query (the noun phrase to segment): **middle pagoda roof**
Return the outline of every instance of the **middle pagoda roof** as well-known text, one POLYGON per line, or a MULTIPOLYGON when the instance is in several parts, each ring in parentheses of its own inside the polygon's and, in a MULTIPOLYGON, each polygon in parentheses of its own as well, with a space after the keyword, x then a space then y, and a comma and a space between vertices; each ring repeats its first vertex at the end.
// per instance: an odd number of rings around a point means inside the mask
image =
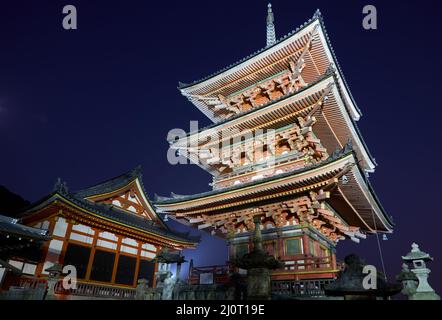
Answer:
POLYGON ((197 146, 199 150, 203 149, 208 150, 224 139, 230 139, 237 130, 243 135, 256 129, 277 128, 282 128, 294 122, 299 117, 306 117, 320 102, 322 106, 322 112, 314 113, 317 121, 312 130, 327 150, 333 150, 343 147, 350 138, 353 143, 353 147, 361 162, 361 167, 368 172, 373 172, 376 165, 375 160, 371 155, 359 129, 348 108, 343 97, 343 87, 339 85, 339 77, 333 68, 329 68, 321 76, 311 83, 297 91, 283 95, 277 99, 220 122, 211 125, 195 132, 191 132, 186 136, 174 141, 169 141, 172 148, 178 149, 180 153, 216 177, 222 174, 201 158, 202 152, 194 152, 192 146, 197 146))

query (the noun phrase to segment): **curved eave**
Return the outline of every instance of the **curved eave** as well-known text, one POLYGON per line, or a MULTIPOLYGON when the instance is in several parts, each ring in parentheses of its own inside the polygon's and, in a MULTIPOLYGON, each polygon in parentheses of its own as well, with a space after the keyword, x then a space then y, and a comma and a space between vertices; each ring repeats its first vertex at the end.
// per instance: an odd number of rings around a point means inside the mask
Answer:
MULTIPOLYGON (((202 139, 207 136, 210 136, 217 132, 232 128, 236 128, 242 130, 239 126, 243 125, 247 122, 270 113, 274 110, 280 109, 299 100, 310 97, 319 91, 324 90, 330 84, 334 84, 332 91, 336 101, 336 107, 343 127, 339 129, 334 121, 325 120, 329 129, 336 139, 338 144, 332 148, 341 147, 347 142, 348 138, 351 138, 357 148, 358 155, 364 162, 364 169, 369 172, 373 172, 376 166, 375 162, 369 151, 360 131, 350 113, 345 102, 345 98, 342 97, 342 86, 339 85, 339 80, 334 73, 331 72, 324 75, 314 83, 294 93, 283 96, 279 99, 260 106, 227 121, 221 122, 200 130, 197 132, 190 133, 185 137, 171 144, 171 148, 180 148, 187 145, 187 140, 191 141, 197 141, 194 139, 202 139), (337 130, 341 131, 341 134, 335 134, 337 130)), ((190 156, 183 151, 182 155, 189 158, 193 163, 197 164, 205 170, 214 175, 216 172, 200 163, 196 155, 190 156)), ((336 115, 331 115, 326 103, 324 107, 324 113, 329 115, 330 120, 333 120, 336 115)), ((334 150, 327 150, 331 153, 334 150)), ((315 125, 312 130, 315 131, 315 125)))
POLYGON ((182 91, 184 90, 188 91, 192 91, 200 87, 216 81, 226 77, 237 71, 246 67, 252 62, 261 59, 285 46, 287 43, 299 38, 301 36, 301 32, 305 33, 309 31, 308 28, 314 24, 314 22, 318 21, 318 17, 315 16, 295 30, 292 31, 278 40, 277 42, 270 46, 265 47, 226 67, 210 75, 199 80, 197 80, 189 84, 180 83, 178 89, 182 91))
POLYGON ((325 186, 330 179, 347 165, 354 165, 349 174, 352 182, 348 185, 339 184, 339 188, 342 192, 347 203, 346 219, 351 218, 355 225, 369 232, 391 232, 393 225, 383 209, 373 191, 366 181, 353 153, 350 153, 321 165, 303 169, 255 182, 220 190, 216 190, 190 196, 160 201, 153 204, 161 211, 181 217, 208 214, 246 205, 252 205, 256 202, 279 198, 307 192, 325 186), (373 223, 373 213, 375 221, 373 223))
MULTIPOLYGON (((145 190, 144 185, 142 181, 139 177, 135 177, 134 179, 129 181, 125 184, 114 190, 108 192, 102 193, 97 193, 84 198, 93 201, 104 198, 111 197, 112 195, 120 193, 126 190, 134 183, 138 189, 140 194, 145 206, 154 219, 158 221, 163 227, 168 228, 160 216, 156 212, 149 199, 145 190)), ((120 210, 127 211, 123 209, 122 209, 120 210)), ((128 213, 132 213, 128 211, 128 213)))
POLYGON ((324 46, 329 57, 331 62, 332 60, 338 71, 337 77, 339 81, 342 86, 344 95, 346 98, 346 102, 349 107, 352 117, 356 121, 358 121, 362 115, 361 111, 357 105, 352 95, 337 58, 332 45, 325 26, 324 20, 321 14, 318 18, 321 25, 321 34, 323 38, 327 45, 324 46))
MULTIPOLYGON (((235 73, 248 67, 257 61, 260 61, 276 52, 281 51, 290 44, 298 40, 309 32, 311 32, 315 26, 319 24, 319 36, 326 56, 329 62, 336 66, 337 70, 337 77, 342 89, 346 104, 352 117, 355 121, 359 120, 362 114, 355 101, 349 89, 349 87, 344 77, 325 27, 322 15, 318 11, 313 18, 308 21, 304 25, 288 34, 273 45, 265 48, 203 79, 194 82, 188 85, 181 85, 179 88, 182 94, 185 95, 201 88, 212 84, 225 78, 233 77, 235 73)), ((222 122, 223 120, 214 116, 205 103, 195 100, 193 103, 208 117, 214 122, 222 122)))
POLYGON ((393 224, 390 217, 386 213, 384 209, 361 168, 357 165, 347 174, 349 177, 349 182, 345 185, 341 183, 337 192, 341 194, 348 205, 364 224, 359 226, 365 231, 372 233, 377 232, 384 232, 391 233, 393 230, 393 224))
POLYGON ((22 213, 22 218, 25 220, 29 219, 33 213, 45 208, 47 206, 57 201, 61 201, 69 206, 94 217, 100 219, 107 221, 113 224, 135 230, 144 234, 151 237, 158 238, 170 243, 176 243, 180 245, 189 246, 194 246, 198 243, 176 237, 171 237, 152 230, 148 230, 120 221, 107 217, 101 214, 94 210, 87 208, 76 201, 74 201, 67 196, 59 193, 52 193, 38 202, 33 205, 22 213))
POLYGON ((248 117, 249 115, 253 115, 264 110, 270 109, 274 105, 282 102, 293 97, 299 96, 309 91, 316 86, 326 79, 332 76, 332 73, 326 73, 313 82, 298 91, 282 96, 276 99, 269 102, 236 115, 230 118, 207 126, 195 131, 188 132, 185 137, 180 138, 177 142, 170 140, 169 139, 169 143, 176 144, 182 140, 186 138, 194 139, 198 134, 202 134, 206 131, 213 130, 217 130, 224 127, 228 124, 237 123, 242 121, 248 117))
MULTIPOLYGON (((340 115, 345 119, 346 127, 351 132, 350 136, 356 145, 358 149, 358 154, 360 159, 363 159, 364 163, 364 170, 370 172, 374 172, 376 165, 376 163, 370 152, 358 127, 354 119, 348 113, 344 99, 341 93, 340 87, 336 77, 334 83, 337 84, 333 89, 333 96, 336 98, 338 106, 340 110, 340 115)), ((327 112, 325 105, 324 112, 327 112)), ((342 141, 341 140, 341 144, 346 142, 342 141)))
POLYGON ((178 209, 185 209, 194 208, 197 203, 204 200, 209 204, 213 203, 215 197, 219 196, 223 197, 240 192, 253 192, 258 186, 263 187, 269 184, 282 183, 287 180, 302 179, 301 177, 308 175, 313 175, 317 172, 323 170, 327 167, 334 166, 337 168, 341 167, 351 159, 354 159, 352 154, 347 154, 335 159, 330 159, 325 161, 320 164, 307 167, 294 171, 278 175, 261 180, 221 189, 214 190, 193 195, 185 196, 179 198, 175 198, 154 202, 155 207, 162 210, 167 209, 173 210, 178 209))

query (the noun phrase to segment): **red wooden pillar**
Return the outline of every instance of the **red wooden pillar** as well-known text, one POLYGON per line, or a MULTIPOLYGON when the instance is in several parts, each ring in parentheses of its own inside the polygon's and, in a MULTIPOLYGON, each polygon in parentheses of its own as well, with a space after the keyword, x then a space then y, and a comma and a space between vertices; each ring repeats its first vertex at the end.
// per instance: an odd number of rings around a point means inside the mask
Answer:
POLYGON ((153 276, 152 287, 155 288, 156 288, 156 286, 157 274, 159 265, 158 261, 155 260, 154 272, 153 276))
POLYGON ((87 268, 86 273, 85 280, 89 280, 90 278, 91 273, 94 259, 96 249, 97 239, 98 241, 99 230, 93 228, 94 232, 95 231, 92 244, 87 268))
POLYGON ((64 260, 67 248, 69 241, 70 236, 72 231, 72 226, 73 226, 72 222, 71 222, 66 219, 66 221, 68 224, 64 239, 62 250, 59 257, 59 263, 62 265, 64 265, 64 260))
POLYGON ((117 244, 117 248, 116 248, 114 264, 112 274, 111 283, 115 283, 116 275, 118 267, 119 258, 121 247, 121 245, 123 237, 119 236, 116 237, 118 237, 117 244))
POLYGON ((138 276, 140 269, 141 254, 142 248, 142 244, 141 240, 138 244, 138 250, 136 260, 136 264, 134 276, 133 286, 136 287, 138 283, 138 276))

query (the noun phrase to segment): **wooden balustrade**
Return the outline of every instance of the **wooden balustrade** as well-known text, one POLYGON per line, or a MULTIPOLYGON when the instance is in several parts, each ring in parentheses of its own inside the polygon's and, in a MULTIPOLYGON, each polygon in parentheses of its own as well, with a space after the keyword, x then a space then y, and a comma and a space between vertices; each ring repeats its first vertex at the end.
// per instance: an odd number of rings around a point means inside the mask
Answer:
POLYGON ((290 258, 286 257, 281 260, 286 264, 282 269, 275 270, 278 271, 284 270, 287 271, 314 271, 331 270, 336 269, 337 265, 333 265, 333 260, 331 256, 323 257, 306 256, 302 257, 290 258))
POLYGON ((136 293, 136 289, 119 287, 110 286, 87 283, 77 282, 77 288, 67 290, 63 288, 61 280, 55 285, 55 293, 58 294, 67 295, 84 296, 101 298, 118 299, 131 300, 135 299, 136 293))
POLYGON ((45 279, 37 278, 33 278, 21 277, 23 278, 19 278, 17 287, 22 287, 28 289, 34 289, 39 287, 44 284, 45 285, 47 285, 47 280, 45 279))
MULTIPOLYGON (((59 295, 70 296, 79 296, 99 298, 133 300, 137 298, 137 292, 135 288, 129 288, 89 283, 78 281, 76 289, 64 289, 61 280, 55 286, 55 293, 59 295)), ((324 287, 326 284, 331 283, 334 279, 327 279, 315 280, 278 280, 272 281, 272 292, 283 295, 316 296, 323 295, 324 287)), ((281 260, 285 263, 284 267, 273 272, 288 271, 329 271, 339 269, 340 265, 335 262, 331 256, 323 257, 301 256, 297 257, 285 257, 281 260)), ((200 285, 200 275, 206 273, 213 273, 213 285, 225 284, 229 282, 229 275, 238 270, 231 265, 212 265, 214 266, 194 267, 189 268, 188 285, 200 285)), ((47 286, 47 280, 42 278, 26 277, 21 277, 12 278, 9 284, 11 286, 30 290, 37 289, 41 289, 47 286)), ((207 286, 198 286, 199 290, 185 290, 180 295, 181 299, 195 295, 200 295, 199 291, 203 290, 207 286)), ((160 299, 161 292, 156 289, 151 288, 156 294, 147 299, 160 299)), ((214 294, 212 291, 208 290, 206 299, 212 299, 220 293, 214 294)))
MULTIPOLYGON (((333 262, 334 261, 331 256, 322 257, 306 256, 299 256, 297 257, 285 257, 281 260, 286 264, 283 268, 274 270, 275 273, 283 271, 300 271, 298 272, 307 271, 333 271, 339 269, 339 265, 333 262)), ((236 270, 232 265, 214 265, 216 266, 193 267, 189 268, 188 283, 194 285, 199 284, 200 278, 200 274, 207 273, 213 273, 214 284, 221 284, 229 282, 229 275, 236 270)))
POLYGON ((4 280, 2 284, 2 288, 0 289, 7 290, 12 287, 16 288, 29 289, 35 289, 47 285, 47 280, 43 278, 36 278, 31 276, 21 275, 20 276, 9 273, 8 273, 4 280))

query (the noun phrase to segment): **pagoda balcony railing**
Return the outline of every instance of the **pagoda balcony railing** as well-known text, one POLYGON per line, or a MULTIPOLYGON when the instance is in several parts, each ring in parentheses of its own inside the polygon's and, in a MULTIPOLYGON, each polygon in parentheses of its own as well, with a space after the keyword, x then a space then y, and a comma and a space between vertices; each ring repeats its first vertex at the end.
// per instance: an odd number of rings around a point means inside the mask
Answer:
MULTIPOLYGON (((304 256, 300 256, 296 257, 284 257, 279 259, 286 264, 284 267, 279 269, 273 270, 272 273, 285 272, 302 272, 306 271, 329 272, 336 273, 336 271, 340 269, 340 264, 334 261, 331 256, 322 257, 304 256)), ((213 284, 224 284, 229 282, 229 275, 234 272, 239 272, 246 275, 246 272, 242 272, 230 264, 218 265, 199 267, 190 267, 188 277, 188 283, 192 285, 200 284, 200 280, 201 274, 213 274, 213 284)))
POLYGON ((322 257, 306 256, 300 257, 284 257, 279 259, 286 265, 283 268, 274 270, 274 272, 289 271, 326 271, 337 270, 340 266, 335 262, 334 262, 331 256, 322 257))
POLYGON ((76 296, 91 297, 103 299, 135 300, 136 294, 136 289, 132 288, 128 288, 120 287, 105 285, 95 284, 83 282, 78 281, 76 285, 76 289, 69 289, 67 290, 63 288, 62 281, 59 281, 55 287, 55 294, 65 295, 70 296, 68 295, 76 296))

